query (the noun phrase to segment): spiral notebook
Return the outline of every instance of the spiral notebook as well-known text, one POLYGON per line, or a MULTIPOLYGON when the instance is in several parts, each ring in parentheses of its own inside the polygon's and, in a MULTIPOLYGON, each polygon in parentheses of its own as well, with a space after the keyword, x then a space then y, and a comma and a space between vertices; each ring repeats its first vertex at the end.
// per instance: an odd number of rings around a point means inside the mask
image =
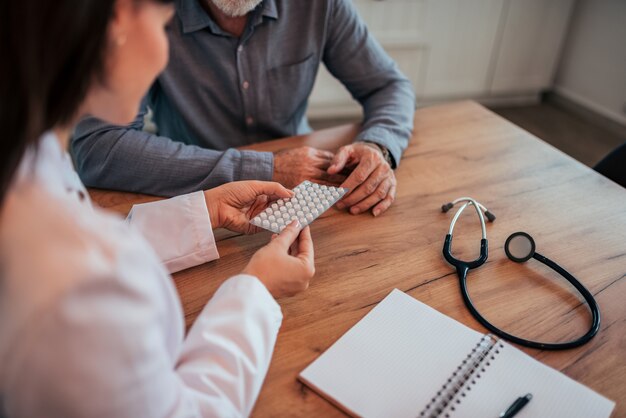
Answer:
POLYGON ((483 335, 444 315, 396 289, 300 374, 298 379, 350 415, 368 417, 496 417, 520 396, 530 393, 534 396, 515 418, 532 417, 609 417, 615 403, 557 371, 541 363, 509 344, 490 335, 483 335))

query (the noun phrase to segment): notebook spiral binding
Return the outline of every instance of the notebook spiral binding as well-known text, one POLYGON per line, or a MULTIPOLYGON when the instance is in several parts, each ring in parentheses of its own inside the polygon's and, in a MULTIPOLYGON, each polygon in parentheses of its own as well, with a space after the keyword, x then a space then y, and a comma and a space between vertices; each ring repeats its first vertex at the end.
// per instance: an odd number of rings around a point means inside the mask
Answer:
MULTIPOLYGON (((494 336, 486 333, 443 385, 441 388, 426 406, 419 414, 420 418, 424 417, 433 418, 441 417, 443 412, 447 410, 453 412, 456 408, 454 404, 455 400, 460 391, 463 397, 465 394, 465 390, 470 390, 471 386, 476 384, 476 379, 480 378, 480 372, 484 372, 486 367, 490 365, 489 358, 494 359, 495 354, 499 354, 499 349, 504 346, 500 343, 498 348, 498 343, 494 336)), ((462 400, 456 399, 456 404, 460 404, 462 400)), ((450 417, 449 413, 446 413, 445 418, 450 417)))

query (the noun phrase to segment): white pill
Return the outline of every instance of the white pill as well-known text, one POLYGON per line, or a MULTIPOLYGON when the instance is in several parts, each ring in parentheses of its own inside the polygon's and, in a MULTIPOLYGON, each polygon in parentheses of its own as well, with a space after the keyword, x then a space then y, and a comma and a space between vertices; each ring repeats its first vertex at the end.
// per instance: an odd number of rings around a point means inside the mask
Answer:
POLYGON ((288 212, 290 215, 294 215, 295 214, 295 210, 292 208, 291 207, 288 211, 288 212))
POLYGON ((285 213, 287 210, 286 206, 281 206, 280 208, 280 212, 285 213))
POLYGON ((290 218, 290 215, 289 214, 285 212, 285 213, 282 214, 282 218, 286 220, 290 218))
POLYGON ((298 219, 298 223, 299 222, 301 226, 303 226, 307 225, 307 222, 305 218, 303 217, 302 217, 298 219))
POLYGON ((301 211, 297 211, 296 215, 299 217, 305 216, 304 215, 303 211, 299 210, 301 211))
POLYGON ((268 219, 270 222, 274 222, 276 221, 276 217, 274 215, 270 215, 268 218, 268 219))
POLYGON ((284 225, 284 223, 285 223, 283 218, 278 218, 277 221, 278 225, 284 225))
POLYGON ((276 222, 272 222, 274 223, 271 223, 271 227, 272 229, 276 229, 278 228, 278 224, 276 222))
POLYGON ((262 222, 262 226, 267 228, 268 226, 269 228, 270 222, 267 220, 263 220, 262 222))
POLYGON ((301 209, 301 205, 299 204, 295 204, 294 207, 295 210, 299 210, 301 209))
POLYGON ((268 216, 266 212, 262 212, 260 215, 261 219, 267 219, 267 215, 268 216))
POLYGON ((289 201, 285 203, 285 205, 287 208, 291 208, 293 205, 291 201, 289 201))
POLYGON ((332 191, 332 195, 334 198, 338 198, 339 197, 339 193, 337 191, 334 191, 333 193, 332 191))
POLYGON ((278 209, 278 205, 277 203, 273 203, 271 206, 272 209, 276 210, 278 209))
POLYGON ((311 210, 311 214, 313 214, 313 216, 318 216, 319 214, 319 213, 318 209, 315 209, 315 208, 311 210))
POLYGON ((317 197, 316 196, 313 200, 313 202, 317 204, 320 203, 320 199, 317 197))
POLYGON ((307 213, 306 215, 306 219, 310 221, 312 221, 314 217, 312 213, 307 213))

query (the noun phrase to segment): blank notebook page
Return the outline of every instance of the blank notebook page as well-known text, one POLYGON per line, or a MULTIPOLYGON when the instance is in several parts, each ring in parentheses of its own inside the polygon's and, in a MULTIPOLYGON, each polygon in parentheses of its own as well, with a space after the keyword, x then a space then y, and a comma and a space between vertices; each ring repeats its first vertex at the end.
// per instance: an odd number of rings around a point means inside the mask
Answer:
POLYGON ((301 373, 300 377, 303 381, 335 401, 353 415, 377 417, 416 417, 432 397, 439 386, 443 384, 481 338, 481 334, 464 326, 398 290, 393 291, 315 361, 301 373))
MULTIPOLYGON (((300 374, 299 379, 352 415, 368 417, 416 417, 481 339, 483 335, 444 315, 396 289, 300 374)), ((609 416, 614 403, 556 371, 540 363, 506 343, 497 343, 500 352, 466 393, 451 416, 496 416, 518 397, 530 392, 535 397, 515 418, 534 416, 569 417, 609 416), (566 415, 558 405, 568 404, 566 415)))

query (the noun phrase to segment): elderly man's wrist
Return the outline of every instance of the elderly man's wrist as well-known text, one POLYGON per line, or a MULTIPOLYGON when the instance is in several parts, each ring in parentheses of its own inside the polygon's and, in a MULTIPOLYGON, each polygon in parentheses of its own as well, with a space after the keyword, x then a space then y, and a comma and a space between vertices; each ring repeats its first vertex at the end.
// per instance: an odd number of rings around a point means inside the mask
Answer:
POLYGON ((369 141, 363 141, 363 143, 374 148, 378 149, 381 153, 386 162, 393 168, 394 164, 393 165, 393 160, 389 151, 386 147, 375 142, 369 141))

